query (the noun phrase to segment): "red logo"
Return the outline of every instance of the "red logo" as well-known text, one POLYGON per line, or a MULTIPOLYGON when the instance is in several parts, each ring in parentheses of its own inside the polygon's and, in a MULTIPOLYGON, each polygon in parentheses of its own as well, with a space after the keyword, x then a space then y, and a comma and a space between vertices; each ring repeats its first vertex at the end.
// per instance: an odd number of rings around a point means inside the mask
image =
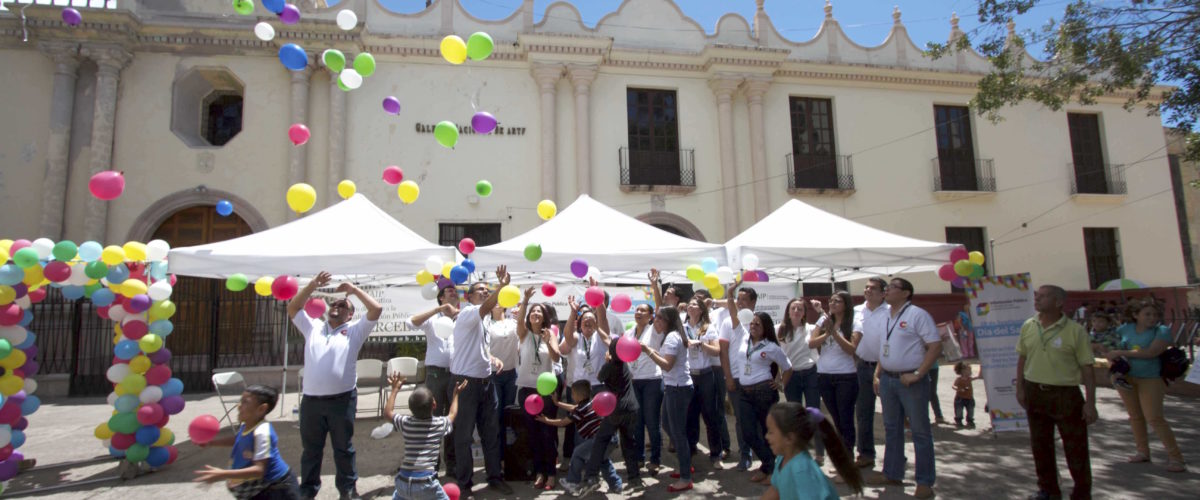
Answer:
POLYGON ((763 352, 759 354, 761 359, 766 359, 767 357, 767 353, 763 352))
POLYGON ((899 327, 902 329, 906 329, 907 327, 908 326, 906 321, 902 321, 899 323, 899 327))

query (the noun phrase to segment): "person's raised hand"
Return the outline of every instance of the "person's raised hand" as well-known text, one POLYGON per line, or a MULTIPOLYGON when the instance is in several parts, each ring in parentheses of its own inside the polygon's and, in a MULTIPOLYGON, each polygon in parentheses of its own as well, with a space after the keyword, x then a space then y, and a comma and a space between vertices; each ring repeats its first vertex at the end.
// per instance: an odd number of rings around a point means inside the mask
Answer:
POLYGON ((348 282, 340 283, 336 289, 336 292, 340 293, 349 294, 354 292, 356 288, 352 283, 348 282))
POLYGON ((321 271, 313 278, 312 282, 315 283, 315 287, 323 287, 327 285, 331 280, 332 276, 329 272, 325 271, 321 271))
POLYGON ((465 390, 469 382, 469 379, 465 379, 455 386, 454 391, 455 396, 459 395, 463 390, 465 390))
POLYGON ((388 382, 394 390, 398 390, 403 384, 406 380, 406 377, 398 373, 388 375, 388 382))
POLYGON ((524 290, 524 300, 527 302, 532 298, 536 291, 535 287, 531 285, 524 290))
POLYGON ((568 302, 572 315, 574 315, 578 313, 580 306, 573 295, 569 295, 568 298, 568 302))
POLYGON ((735 294, 737 289, 743 281, 739 278, 729 285, 727 286, 726 291, 726 297, 733 297, 735 294))
POLYGON ((655 268, 651 268, 648 274, 648 278, 651 283, 658 283, 660 280, 660 271, 655 268))
POLYGON ((510 283, 511 278, 507 270, 507 265, 499 265, 496 271, 498 281, 501 287, 506 286, 510 283))

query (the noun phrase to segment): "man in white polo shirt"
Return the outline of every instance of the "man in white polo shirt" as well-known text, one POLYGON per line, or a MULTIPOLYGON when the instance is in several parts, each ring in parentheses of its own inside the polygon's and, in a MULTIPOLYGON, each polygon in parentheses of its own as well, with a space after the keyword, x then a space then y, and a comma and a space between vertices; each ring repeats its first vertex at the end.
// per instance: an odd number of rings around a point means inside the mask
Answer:
POLYGON ((872 387, 876 369, 880 358, 880 349, 886 328, 886 322, 890 315, 890 308, 884 300, 884 291, 887 287, 887 282, 878 276, 869 278, 863 293, 866 301, 854 308, 855 323, 860 325, 862 338, 856 350, 859 390, 855 409, 858 456, 855 466, 869 468, 873 467, 876 456, 874 437, 874 419, 877 394, 867 388, 872 387))
POLYGON ((882 482, 892 485, 902 485, 906 467, 904 425, 905 417, 910 420, 916 457, 916 498, 929 498, 934 496, 935 462, 931 424, 929 420, 929 397, 930 381, 927 375, 941 352, 941 340, 932 317, 924 310, 910 303, 915 292, 912 283, 902 278, 893 278, 885 292, 885 299, 890 309, 880 347, 880 360, 875 373, 874 386, 882 402, 885 431, 885 452, 882 482))
MULTIPOLYGON (((470 495, 472 485, 473 465, 470 451, 476 426, 481 440, 489 489, 507 495, 513 495, 513 489, 503 481, 500 461, 499 428, 495 382, 492 376, 494 362, 490 350, 490 340, 482 319, 491 314, 498 301, 498 294, 493 294, 485 282, 476 282, 470 286, 466 299, 468 303, 458 312, 453 331, 454 350, 451 362, 451 372, 454 387, 464 380, 468 382, 466 388, 458 396, 460 410, 453 424, 453 432, 456 457, 462 457, 456 463, 455 476, 463 498, 470 495)), ((499 266, 496 271, 499 287, 508 286, 510 279, 505 266, 499 266)))
POLYGON ((288 315, 305 340, 305 356, 300 421, 302 445, 301 470, 302 474, 301 493, 306 498, 315 498, 321 484, 321 465, 326 436, 330 437, 336 469, 335 484, 341 499, 357 499, 355 453, 352 442, 357 404, 356 384, 357 380, 356 363, 359 352, 382 312, 382 305, 350 282, 342 282, 335 291, 346 295, 329 303, 327 321, 310 318, 303 308, 315 289, 327 285, 331 279, 330 273, 322 271, 292 298, 287 307, 288 315), (349 294, 357 297, 367 309, 365 317, 351 322, 355 307, 349 300, 349 294))
POLYGON ((720 359, 727 392, 733 403, 740 458, 736 470, 747 471, 752 467, 750 440, 745 434, 746 430, 742 424, 749 410, 741 397, 741 385, 737 382, 744 370, 749 335, 748 324, 740 324, 734 329, 730 316, 744 308, 753 312, 756 306, 757 294, 753 288, 747 287, 737 290, 742 281, 737 281, 726 288, 727 300, 736 292, 735 310, 728 311, 720 325, 719 333, 720 359))
MULTIPOLYGON (((453 349, 453 336, 439 337, 434 326, 436 322, 445 321, 452 323, 458 312, 459 298, 457 290, 452 282, 443 278, 437 282, 438 292, 437 299, 438 307, 414 316, 408 321, 409 330, 420 330, 425 334, 427 345, 424 363, 426 371, 425 385, 433 394, 436 404, 434 410, 437 416, 445 416, 453 399, 454 388, 451 384, 450 365, 453 349)), ((454 473, 456 463, 452 437, 448 435, 444 441, 444 450, 447 476, 454 473)))

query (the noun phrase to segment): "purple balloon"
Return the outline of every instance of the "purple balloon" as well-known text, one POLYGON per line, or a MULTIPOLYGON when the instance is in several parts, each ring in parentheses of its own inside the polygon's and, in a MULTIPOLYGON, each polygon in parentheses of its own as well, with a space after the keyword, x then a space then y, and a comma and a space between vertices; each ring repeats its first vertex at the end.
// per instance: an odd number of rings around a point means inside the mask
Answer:
POLYGON ((65 24, 72 26, 78 26, 82 22, 82 17, 79 11, 73 8, 67 8, 62 11, 62 19, 65 24))
POLYGON ((965 288, 966 282, 966 278, 959 276, 954 278, 951 282, 952 286, 959 288, 965 288))
POLYGON ((37 345, 33 345, 27 348, 22 349, 25 354, 27 359, 31 360, 36 358, 38 352, 37 345))
POLYGON ((19 406, 24 402, 27 396, 24 390, 21 390, 9 397, 4 399, 4 406, 7 406, 9 402, 12 402, 19 406))
POLYGON ((17 422, 12 425, 12 430, 19 430, 23 431, 28 427, 28 422, 25 417, 21 417, 17 422))
POLYGON ((573 275, 579 278, 582 278, 586 276, 588 271, 588 265, 585 260, 579 259, 574 259, 570 265, 570 269, 573 275))
POLYGON ((131 298, 129 302, 129 306, 130 312, 139 313, 146 311, 152 305, 152 301, 148 295, 144 294, 138 294, 131 298))
POLYGON ((169 349, 164 347, 148 355, 149 358, 152 363, 158 365, 165 364, 169 362, 171 358, 171 353, 169 349))
POLYGON ((401 105, 399 101, 395 96, 389 96, 384 99, 382 105, 385 112, 394 115, 398 115, 401 109, 401 105))
POLYGON ((10 456, 8 460, 0 461, 0 481, 7 481, 15 477, 19 470, 20 460, 16 458, 17 452, 14 451, 12 456, 10 456))
POLYGON ((25 296, 28 291, 28 287, 23 283, 16 283, 18 284, 12 285, 12 287, 15 293, 15 298, 20 298, 25 296))
POLYGON ((300 19, 300 12, 298 8, 291 4, 286 4, 279 16, 281 20, 284 24, 296 24, 300 19))
POLYGON ((167 415, 174 415, 179 413, 183 410, 185 402, 182 397, 178 395, 164 397, 159 403, 167 415))
POLYGON ((480 111, 473 116, 471 121, 472 127, 477 134, 489 134, 497 127, 497 121, 494 116, 487 112, 480 111))
POLYGON ((23 374, 27 377, 37 374, 40 368, 40 364, 35 360, 29 359, 20 369, 23 374))

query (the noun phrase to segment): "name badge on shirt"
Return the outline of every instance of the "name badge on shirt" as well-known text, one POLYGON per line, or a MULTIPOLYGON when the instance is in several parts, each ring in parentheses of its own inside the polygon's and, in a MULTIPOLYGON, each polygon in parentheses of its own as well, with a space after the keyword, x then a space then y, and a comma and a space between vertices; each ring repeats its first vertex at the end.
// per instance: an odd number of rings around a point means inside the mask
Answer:
POLYGON ((534 375, 539 375, 541 372, 540 368, 541 364, 540 362, 536 362, 531 364, 531 371, 530 373, 534 375))
POLYGON ((1053 347, 1057 349, 1062 347, 1062 339, 1060 336, 1059 338, 1055 338, 1053 342, 1052 343, 1053 347))
POLYGON ((585 372, 589 375, 594 375, 595 371, 595 368, 593 363, 589 361, 589 362, 586 363, 585 368, 585 372))
POLYGON ((882 356, 884 357, 888 357, 889 355, 889 345, 885 343, 882 350, 882 356))
POLYGON ((751 366, 748 362, 745 366, 744 371, 744 376, 750 376, 751 374, 751 366))

